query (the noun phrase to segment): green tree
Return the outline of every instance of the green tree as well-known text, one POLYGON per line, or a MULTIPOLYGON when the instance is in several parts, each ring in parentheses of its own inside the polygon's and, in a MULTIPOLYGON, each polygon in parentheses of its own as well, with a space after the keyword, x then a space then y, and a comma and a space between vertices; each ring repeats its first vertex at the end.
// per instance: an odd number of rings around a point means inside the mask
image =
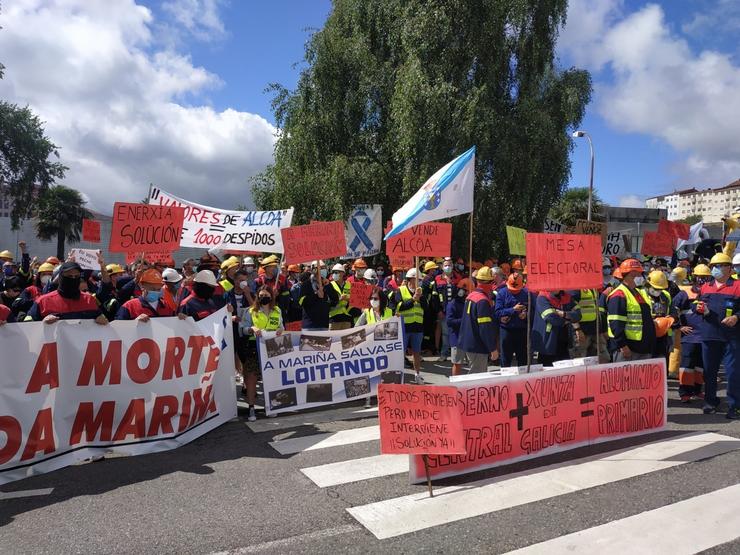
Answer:
MULTIPOLYGON (((363 0, 336 0, 324 28, 312 35, 306 47, 305 66, 294 92, 272 84, 274 115, 281 132, 275 147, 275 164, 251 180, 257 209, 296 207, 294 223, 345 218, 354 203, 381 203, 388 219, 438 168, 476 144, 475 256, 502 254, 506 251, 505 224, 537 228, 564 190, 570 174, 569 154, 573 144, 567 131, 580 123, 591 94, 590 74, 579 69, 558 70, 553 59, 557 33, 565 21, 568 0, 386 0, 380 3, 363 0)), ((458 218, 455 224, 455 252, 467 253, 467 218, 458 218)))
POLYGON ((44 240, 51 240, 56 237, 57 243, 57 249, 56 256, 62 261, 65 257, 65 241, 79 242, 82 228, 82 220, 91 218, 90 212, 84 208, 86 203, 79 191, 60 185, 52 186, 40 196, 36 213, 36 230, 38 237, 44 240))
POLYGON ((685 218, 676 221, 683 223, 690 225, 693 225, 702 221, 703 219, 702 215, 694 214, 690 215, 685 218))
POLYGON ((52 158, 59 158, 58 147, 45 136, 42 124, 37 116, 27 107, 22 108, 0 100, 0 193, 8 198, 11 204, 11 224, 13 229, 17 229, 20 220, 31 217, 39 199, 49 187, 53 185, 57 179, 63 178, 68 168, 52 158))
MULTIPOLYGON (((587 219, 588 209, 588 203, 589 187, 577 187, 567 189, 561 198, 551 208, 549 212, 549 217, 568 226, 575 226, 577 219, 587 219)), ((592 196, 592 220, 597 221, 603 221, 603 203, 595 189, 592 196)))

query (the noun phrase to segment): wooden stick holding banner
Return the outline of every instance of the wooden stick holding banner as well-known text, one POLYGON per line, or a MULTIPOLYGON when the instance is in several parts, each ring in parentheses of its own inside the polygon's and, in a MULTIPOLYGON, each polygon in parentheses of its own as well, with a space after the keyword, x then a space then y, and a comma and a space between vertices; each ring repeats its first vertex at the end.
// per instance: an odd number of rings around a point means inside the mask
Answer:
POLYGON ((474 216, 474 212, 470 212, 470 220, 469 224, 470 228, 469 235, 469 273, 472 278, 473 247, 473 234, 474 216))
POLYGON ((528 290, 527 323, 527 373, 530 373, 531 365, 532 354, 531 345, 531 309, 532 301, 531 303, 532 296, 531 291, 528 290))
POLYGON ((429 468, 428 455, 424 454, 422 457, 424 464, 427 482, 429 494, 429 497, 434 497, 433 490, 429 468))

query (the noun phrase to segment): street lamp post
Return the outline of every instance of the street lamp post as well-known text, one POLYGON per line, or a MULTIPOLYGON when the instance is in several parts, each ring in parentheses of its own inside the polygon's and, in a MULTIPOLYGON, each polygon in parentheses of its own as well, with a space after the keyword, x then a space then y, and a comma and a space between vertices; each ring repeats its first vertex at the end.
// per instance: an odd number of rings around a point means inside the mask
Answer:
POLYGON ((592 216, 592 206, 593 186, 594 164, 594 151, 591 137, 587 132, 579 130, 572 133, 572 137, 577 138, 586 137, 589 143, 590 151, 590 170, 589 193, 588 199, 587 220, 591 222, 592 216))

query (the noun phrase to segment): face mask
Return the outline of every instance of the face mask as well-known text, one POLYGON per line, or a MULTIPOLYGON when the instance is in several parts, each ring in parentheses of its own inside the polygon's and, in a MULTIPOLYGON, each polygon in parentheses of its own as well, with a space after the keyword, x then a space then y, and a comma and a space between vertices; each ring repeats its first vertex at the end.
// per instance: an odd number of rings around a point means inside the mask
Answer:
POLYGON ((415 292, 416 288, 417 287, 410 284, 406 286, 412 294, 415 292))
POLYGON ((451 274, 453 269, 452 268, 451 266, 444 266, 443 268, 443 272, 447 275, 451 274))
POLYGON ((660 296, 661 292, 656 289, 652 287, 651 286, 648 290, 649 294, 654 297, 656 297, 660 296))
POLYGON ((457 296, 460 298, 465 298, 466 296, 467 291, 464 289, 459 289, 457 293, 457 296))
POLYGON ((12 267, 4 267, 3 270, 4 274, 9 277, 14 275, 15 273, 15 269, 12 267))
POLYGON ((324 279, 326 279, 328 275, 328 270, 326 269, 321 269, 320 272, 320 276, 324 279))
POLYGON ((604 268, 602 272, 604 276, 611 276, 612 272, 613 271, 609 268, 604 268))
POLYGON ((160 300, 161 296, 161 291, 147 291, 145 297, 146 301, 150 303, 158 302, 160 300))
POLYGON ((249 266, 245 267, 246 274, 250 274, 254 273, 254 267, 253 266, 249 266))
POLYGON ((261 296, 259 299, 260 304, 263 306, 269 305, 271 301, 271 299, 272 298, 268 297, 261 296))
POLYGON ((379 308, 380 304, 380 300, 378 299, 371 299, 370 303, 372 308, 379 308))
POLYGON ((332 274, 334 281, 339 281, 341 277, 341 273, 337 272, 336 272, 332 274))
POLYGON ((462 264, 457 264, 456 267, 459 271, 463 271, 464 269, 464 265, 462 264))
POLYGON ((711 269, 711 274, 715 279, 719 279, 723 277, 724 276, 724 272, 722 268, 716 266, 711 269))
POLYGON ((212 297, 215 290, 215 288, 204 283, 193 283, 193 290, 196 295, 197 296, 202 299, 208 300, 212 297))
POLYGON ((376 270, 376 274, 380 277, 383 277, 384 275, 384 270, 380 269, 376 270))
POLYGON ((248 282, 244 280, 243 280, 239 282, 239 286, 241 289, 245 289, 248 288, 248 282))
POLYGON ((58 291, 61 296, 67 298, 79 298, 80 294, 80 286, 81 276, 74 277, 60 276, 58 291))
POLYGON ((643 265, 643 269, 645 272, 649 272, 650 270, 650 266, 648 265, 643 265))
POLYGON ((636 287, 642 287, 645 283, 645 279, 643 276, 639 276, 635 278, 634 282, 636 287))
POLYGON ((736 274, 740 274, 740 265, 736 265, 738 266, 733 266, 733 269, 736 274))
POLYGON ((43 275, 41 276, 40 277, 40 283, 43 285, 45 285, 49 283, 51 279, 51 276, 49 275, 43 275))

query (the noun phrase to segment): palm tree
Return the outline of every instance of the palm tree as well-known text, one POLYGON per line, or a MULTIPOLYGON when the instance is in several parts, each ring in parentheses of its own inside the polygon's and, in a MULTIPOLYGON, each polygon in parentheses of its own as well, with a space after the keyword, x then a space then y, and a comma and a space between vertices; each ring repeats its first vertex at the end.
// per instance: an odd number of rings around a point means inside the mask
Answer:
POLYGON ((52 240, 55 236, 57 240, 57 258, 64 261, 65 255, 65 241, 79 242, 82 225, 82 220, 91 218, 90 212, 83 207, 86 203, 79 191, 60 185, 55 185, 44 192, 39 200, 36 216, 36 229, 38 237, 44 240, 52 240))

